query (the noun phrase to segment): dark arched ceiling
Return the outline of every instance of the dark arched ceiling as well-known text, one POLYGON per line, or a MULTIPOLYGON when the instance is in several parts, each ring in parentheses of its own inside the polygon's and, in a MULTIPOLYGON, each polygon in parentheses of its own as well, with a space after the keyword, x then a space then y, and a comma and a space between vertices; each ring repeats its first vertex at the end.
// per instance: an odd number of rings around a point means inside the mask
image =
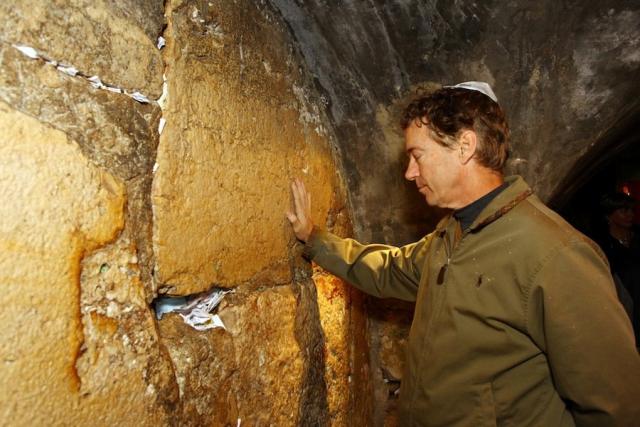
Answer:
POLYGON ((492 84, 510 119, 512 130, 512 155, 508 171, 522 174, 544 199, 548 199, 570 169, 614 127, 618 117, 636 109, 640 101, 640 1, 580 1, 470 1, 348 0, 337 2, 317 0, 270 0, 289 26, 328 106, 348 179, 357 237, 367 241, 406 242, 427 231, 434 216, 403 177, 404 159, 401 140, 393 118, 393 105, 415 87, 426 82, 453 83, 469 80, 483 80, 492 84))

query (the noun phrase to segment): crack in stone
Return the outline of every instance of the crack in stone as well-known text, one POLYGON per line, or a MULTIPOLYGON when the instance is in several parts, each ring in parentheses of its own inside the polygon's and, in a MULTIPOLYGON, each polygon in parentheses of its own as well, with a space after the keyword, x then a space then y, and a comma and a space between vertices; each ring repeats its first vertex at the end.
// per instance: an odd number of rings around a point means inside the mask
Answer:
MULTIPOLYGON (((163 78, 162 92, 159 98, 155 101, 160 109, 160 116, 158 126, 158 144, 167 120, 163 117, 168 95, 168 85, 166 76, 167 68, 167 35, 170 25, 170 16, 172 12, 170 0, 163 1, 163 15, 165 20, 165 24, 157 41, 157 48, 163 50, 160 55, 162 60, 163 78)), ((159 321, 155 315, 155 308, 154 311, 154 323, 160 348, 163 350, 169 363, 175 385, 178 389, 178 398, 177 400, 179 408, 175 408, 175 414, 182 414, 184 402, 184 393, 178 367, 169 350, 165 339, 160 331, 159 321)), ((151 259, 150 261, 152 265, 151 284, 154 300, 158 295, 160 290, 164 288, 166 289, 168 285, 164 283, 158 283, 156 274, 157 266, 156 248, 153 242, 153 236, 156 232, 155 224, 156 220, 155 204, 152 200, 151 205, 153 233, 152 231, 151 259)), ((156 150, 154 164, 152 168, 152 174, 154 175, 158 169, 157 154, 156 150)), ((174 287, 169 285, 168 290, 174 287)))
MULTIPOLYGON (((165 20, 165 24, 158 38, 158 43, 157 47, 162 50, 161 57, 163 64, 163 80, 162 93, 156 102, 159 107, 161 112, 158 125, 158 147, 159 145, 159 140, 166 124, 166 120, 163 116, 168 96, 168 84, 166 75, 168 67, 167 52, 167 43, 170 39, 168 34, 171 29, 172 23, 171 18, 172 10, 170 0, 165 0, 163 4, 163 13, 165 20)), ((163 290, 170 293, 174 286, 166 283, 159 283, 156 274, 152 274, 152 287, 156 296, 159 290, 163 290)), ((151 205, 154 228, 154 235, 156 218, 155 205, 153 202, 151 205)), ((155 261, 156 257, 156 249, 155 244, 152 244, 152 251, 154 259, 154 272, 158 267, 155 261)), ((157 161, 157 151, 152 171, 153 175, 157 172, 159 165, 157 161)))
POLYGON ((24 45, 11 44, 4 41, 0 41, 5 44, 9 44, 14 48, 30 59, 41 61, 56 68, 59 71, 71 77, 77 77, 89 83, 92 87, 116 93, 122 94, 129 97, 142 104, 157 104, 162 97, 157 100, 150 100, 149 97, 138 91, 131 92, 111 84, 102 82, 98 75, 91 76, 79 70, 74 66, 60 62, 50 58, 41 52, 32 47, 24 45))

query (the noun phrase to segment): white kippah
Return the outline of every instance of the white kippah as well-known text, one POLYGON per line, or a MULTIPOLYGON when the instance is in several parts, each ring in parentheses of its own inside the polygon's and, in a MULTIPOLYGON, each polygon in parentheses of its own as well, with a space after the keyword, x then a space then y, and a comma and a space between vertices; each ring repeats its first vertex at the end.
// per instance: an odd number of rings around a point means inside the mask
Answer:
POLYGON ((492 99, 494 102, 498 103, 498 100, 495 94, 489 84, 485 82, 473 81, 468 81, 470 82, 465 82, 451 86, 442 86, 445 88, 459 88, 476 91, 480 92, 492 99))

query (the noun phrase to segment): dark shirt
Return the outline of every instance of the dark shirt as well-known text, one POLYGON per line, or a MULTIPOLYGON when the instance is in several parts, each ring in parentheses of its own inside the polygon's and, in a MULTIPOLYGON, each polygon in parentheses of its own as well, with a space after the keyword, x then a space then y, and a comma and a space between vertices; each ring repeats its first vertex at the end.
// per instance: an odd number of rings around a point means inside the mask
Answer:
POLYGON ((626 289, 633 302, 632 314, 631 314, 634 330, 636 337, 636 345, 640 347, 640 237, 640 230, 635 229, 633 237, 630 243, 629 247, 624 246, 616 239, 607 233, 605 237, 601 238, 599 242, 609 261, 612 274, 618 278, 626 289))
POLYGON ((460 222, 462 231, 468 229, 484 208, 501 192, 509 185, 506 182, 501 185, 470 204, 460 209, 455 210, 453 214, 456 220, 460 222))

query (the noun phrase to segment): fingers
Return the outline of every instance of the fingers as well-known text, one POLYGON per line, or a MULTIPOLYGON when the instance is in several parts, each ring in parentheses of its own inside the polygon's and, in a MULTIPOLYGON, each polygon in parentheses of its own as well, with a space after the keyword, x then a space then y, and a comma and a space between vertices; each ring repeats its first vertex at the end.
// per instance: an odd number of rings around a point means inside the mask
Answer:
POLYGON ((294 203, 296 214, 302 222, 309 216, 310 210, 310 194, 307 192, 303 182, 300 179, 296 178, 292 184, 292 190, 294 198, 294 203))
POLYGON ((285 212, 288 219, 292 226, 297 238, 304 242, 308 239, 313 229, 313 225, 311 217, 311 196, 307 191, 303 182, 299 178, 295 178, 291 184, 291 189, 293 202, 291 208, 285 212))
POLYGON ((304 207, 301 202, 302 198, 301 191, 299 187, 297 182, 294 181, 292 184, 292 190, 294 206, 294 209, 296 216, 300 217, 304 216, 304 207))
POLYGON ((306 188, 303 181, 298 179, 298 182, 300 190, 301 200, 304 204, 305 210, 306 213, 310 213, 311 209, 311 194, 307 192, 306 188))

